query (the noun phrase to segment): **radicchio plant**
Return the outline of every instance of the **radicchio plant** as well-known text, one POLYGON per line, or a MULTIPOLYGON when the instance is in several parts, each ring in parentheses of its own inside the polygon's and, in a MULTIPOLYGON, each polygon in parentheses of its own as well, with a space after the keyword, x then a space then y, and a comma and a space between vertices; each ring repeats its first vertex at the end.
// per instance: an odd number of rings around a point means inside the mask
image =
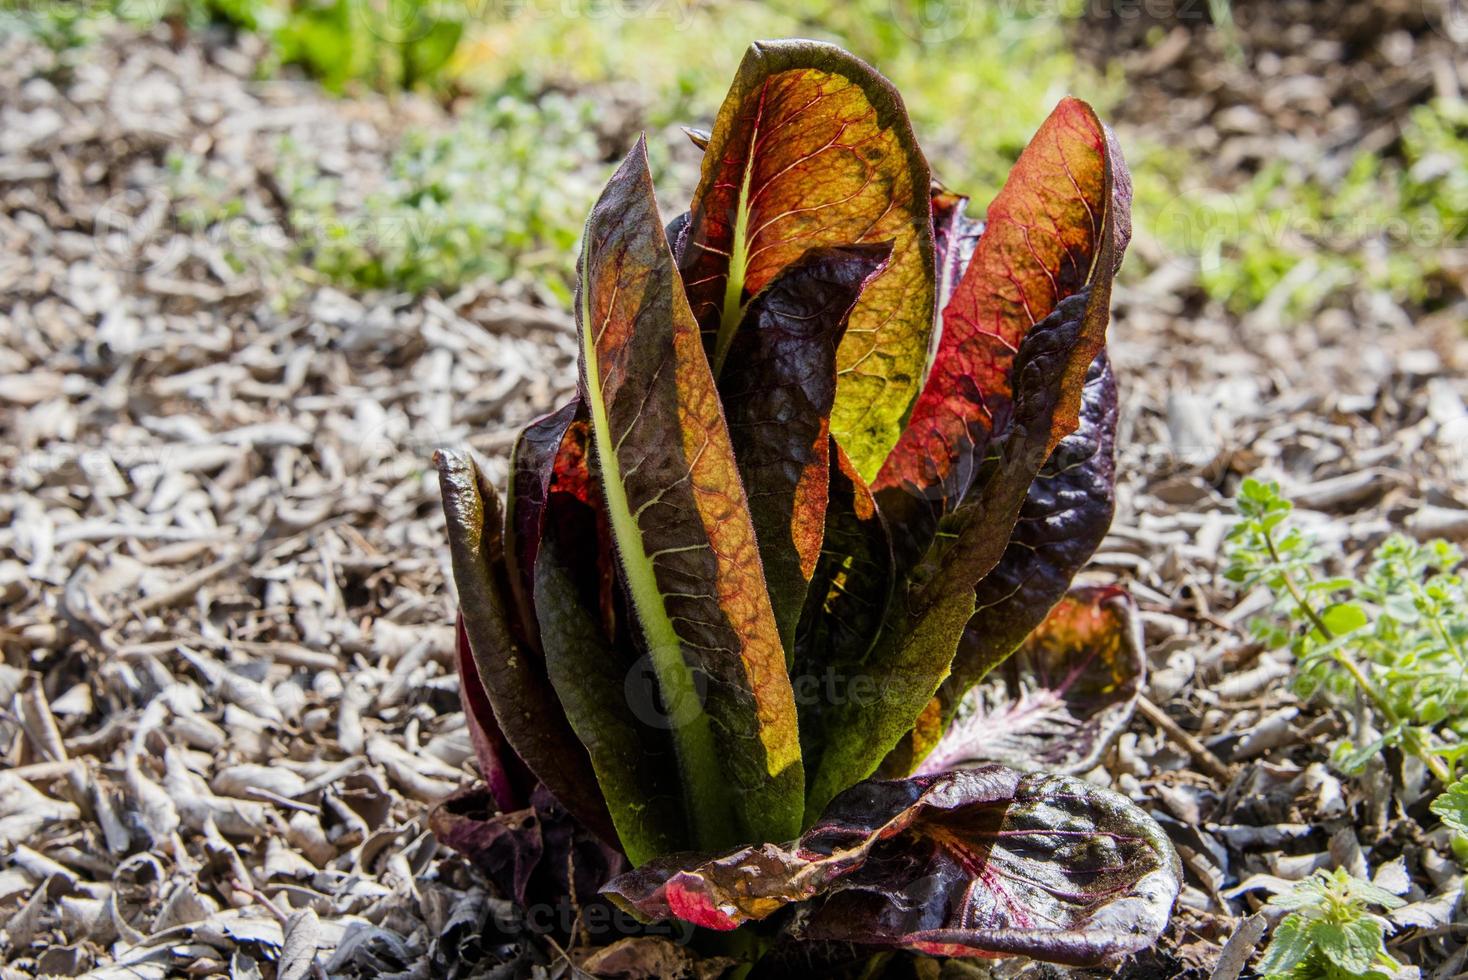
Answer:
MULTIPOLYGON (((967 216, 965 198, 934 186, 896 90, 871 68, 837 48, 802 40, 751 46, 704 146, 703 174, 689 211, 664 229, 641 140, 612 177, 585 226, 576 299, 581 384, 571 404, 528 425, 514 448, 506 507, 466 453, 438 456, 460 610, 463 693, 482 770, 500 809, 524 807, 536 782, 632 866, 603 891, 638 916, 729 930, 782 911, 787 936, 969 956, 1023 955, 1076 964, 1117 958, 1157 939, 1179 888, 1178 860, 1158 825, 1123 797, 1069 777, 997 766, 919 769, 972 688, 1038 629, 1026 656, 1056 679, 1047 709, 1089 740, 1085 752, 1009 752, 1006 762, 1090 764, 1136 692, 1125 595, 1065 591, 1111 522, 1116 391, 1105 350, 1111 283, 1129 236, 1130 181, 1112 136, 1084 102, 1064 99, 1022 154, 983 222, 967 216)), ((974 763, 992 726, 970 707, 936 759, 974 763)))

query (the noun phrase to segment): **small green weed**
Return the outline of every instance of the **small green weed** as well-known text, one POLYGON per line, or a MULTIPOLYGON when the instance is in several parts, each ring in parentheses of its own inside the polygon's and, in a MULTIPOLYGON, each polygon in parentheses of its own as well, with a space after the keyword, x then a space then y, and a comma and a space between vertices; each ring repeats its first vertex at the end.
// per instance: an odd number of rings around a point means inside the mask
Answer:
POLYGON ((1399 897, 1374 884, 1351 876, 1339 867, 1333 871, 1320 870, 1296 884, 1294 888, 1269 900, 1269 906, 1289 912, 1278 924, 1256 970, 1268 980, 1388 980, 1403 966, 1386 951, 1383 938, 1394 928, 1388 920, 1371 910, 1375 908, 1394 909, 1405 903, 1399 897))
POLYGON ((1255 636, 1273 647, 1289 647, 1298 661, 1294 687, 1298 695, 1350 701, 1363 696, 1374 714, 1374 730, 1335 745, 1332 762, 1349 775, 1358 772, 1386 747, 1396 747, 1418 758, 1445 788, 1454 782, 1468 749, 1468 601, 1460 573, 1463 553, 1443 540, 1422 544, 1396 534, 1380 544, 1361 578, 1328 575, 1316 540, 1289 522, 1292 506, 1276 484, 1247 479, 1236 500, 1242 518, 1229 535, 1227 578, 1242 590, 1264 585, 1275 597, 1271 615, 1254 621, 1255 636))

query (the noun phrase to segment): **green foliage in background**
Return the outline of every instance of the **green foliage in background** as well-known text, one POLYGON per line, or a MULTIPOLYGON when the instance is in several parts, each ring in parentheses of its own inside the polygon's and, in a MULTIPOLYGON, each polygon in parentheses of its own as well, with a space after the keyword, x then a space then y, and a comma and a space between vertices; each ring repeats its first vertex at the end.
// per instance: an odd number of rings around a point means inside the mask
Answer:
MULTIPOLYGON (((573 176, 599 160, 581 134, 560 123, 566 103, 537 98, 541 92, 634 82, 644 124, 656 134, 677 124, 707 124, 744 45, 760 37, 811 36, 839 43, 876 66, 904 92, 920 140, 941 180, 973 193, 981 212, 1035 128, 1065 93, 1083 93, 1103 114, 1121 93, 1117 79, 1100 79, 1077 60, 1069 45, 1069 23, 1086 8, 1081 0, 1051 5, 871 0, 669 2, 496 4, 478 0, 98 0, 73 17, 48 3, 32 19, 32 30, 51 29, 56 48, 85 44, 94 36, 100 13, 147 25, 166 18, 191 30, 222 27, 256 32, 269 41, 270 63, 299 66, 332 90, 418 88, 441 94, 470 93, 496 107, 486 117, 474 108, 447 142, 420 138, 394 160, 394 185, 349 211, 340 204, 334 180, 315 176, 301 153, 290 198, 307 235, 293 255, 333 282, 411 290, 448 289, 477 273, 500 275, 509 270, 538 277, 554 295, 564 294, 565 256, 575 251, 567 235, 593 194, 573 176)), ((666 140, 651 140, 655 168, 666 168, 670 153, 666 140)))
POLYGON ((1346 774, 1358 773, 1387 747, 1395 747, 1419 759, 1445 788, 1453 783, 1468 752, 1468 601, 1459 572, 1463 553, 1443 540, 1422 544, 1394 534, 1376 549, 1361 577, 1328 575, 1321 550, 1314 538, 1289 522, 1292 506, 1276 484, 1247 479, 1237 497, 1241 519, 1229 535, 1227 578, 1241 589, 1268 588, 1274 599, 1270 614, 1252 623, 1256 638, 1274 648, 1290 648, 1297 660, 1294 690, 1303 697, 1319 696, 1350 704, 1362 696, 1371 709, 1374 721, 1354 740, 1341 740, 1331 759, 1346 774))
POLYGON ((1438 99, 1414 109, 1406 123, 1398 154, 1357 154, 1340 180, 1330 184, 1301 178, 1298 168, 1283 161, 1271 162, 1234 194, 1202 190, 1178 191, 1186 177, 1185 161, 1154 150, 1138 174, 1138 209, 1163 245, 1175 253, 1197 259, 1202 288, 1235 313, 1246 313, 1272 300, 1286 316, 1308 316, 1354 289, 1382 290, 1398 303, 1431 308, 1462 289, 1448 279, 1468 266, 1463 254, 1468 247, 1468 103, 1438 99))
MULTIPOLYGON (((1048 4, 954 3, 937 0, 739 0, 602 3, 494 3, 487 0, 95 0, 89 3, 47 3, 2 16, 7 28, 17 21, 56 50, 61 75, 109 17, 141 25, 167 19, 192 31, 221 26, 258 33, 268 41, 270 64, 298 66, 334 91, 415 88, 441 95, 532 97, 547 90, 634 83, 648 129, 708 122, 739 51, 757 37, 810 36, 838 43, 876 66, 904 93, 916 130, 940 180, 973 192, 978 212, 997 189, 1028 136, 1062 94, 1081 92, 1104 114, 1123 94, 1119 73, 1103 78, 1075 57, 1071 42, 1085 0, 1048 4)), ((1362 288, 1384 292, 1400 304, 1432 308, 1460 295, 1468 259, 1468 104, 1440 100, 1414 109, 1398 146, 1357 156, 1337 181, 1310 180, 1286 162, 1270 163, 1231 194, 1194 186, 1199 164, 1167 146, 1134 152, 1138 224, 1168 254, 1196 262, 1198 282, 1207 294, 1238 315, 1271 303, 1284 317, 1306 317, 1362 288)), ((456 250, 474 235, 462 228, 439 240, 446 252, 436 259, 428 242, 400 262, 370 260, 348 248, 314 248, 328 277, 416 290, 433 268, 466 269, 474 264, 456 250)), ((407 224, 419 214, 391 215, 392 196, 375 201, 370 221, 407 224)), ((487 231, 487 238, 535 239, 544 229, 510 228, 487 231)), ((666 166, 670 151, 653 139, 654 166, 666 166)), ((479 162, 468 147, 453 156, 480 173, 479 162)))
POLYGON ((315 0, 305 3, 297 1, 278 21, 272 33, 276 56, 282 63, 302 65, 331 90, 340 92, 351 82, 360 81, 381 90, 441 84, 445 70, 458 47, 465 31, 467 11, 464 4, 405 3, 400 0, 315 0))
POLYGON ((442 134, 410 133, 391 159, 387 184, 366 197, 361 207, 347 214, 340 211, 341 190, 336 179, 320 173, 310 161, 298 155, 282 182, 291 207, 290 224, 302 238, 302 258, 331 281, 351 286, 421 291, 432 288, 450 290, 482 275, 499 280, 520 277, 546 285, 556 299, 569 304, 574 251, 585 212, 598 187, 586 164, 599 156, 593 128, 597 107, 590 101, 552 93, 532 101, 504 96, 466 112, 452 129, 442 134))
POLYGON ((1404 904, 1403 900, 1389 891, 1337 868, 1333 871, 1318 870, 1285 893, 1272 897, 1268 906, 1289 912, 1278 924, 1256 970, 1268 980, 1388 980, 1403 966, 1386 951, 1383 938, 1395 928, 1386 918, 1374 912, 1373 908, 1395 909, 1404 904))
POLYGON ((16 13, 0 17, 0 29, 22 30, 37 37, 58 53, 63 66, 75 60, 75 50, 95 41, 108 24, 120 21, 144 28, 165 21, 192 32, 219 26, 258 33, 268 41, 273 64, 299 66, 333 92, 341 92, 354 82, 382 90, 420 87, 442 88, 447 82, 445 70, 460 45, 471 13, 483 5, 481 0, 291 0, 95 0, 73 3, 57 1, 23 5, 16 13))
POLYGON ((803 36, 838 43, 879 69, 903 93, 916 133, 938 176, 948 184, 974 194, 980 211, 997 189, 1028 138, 1063 95, 1083 95, 1104 116, 1121 94, 1120 78, 1100 79, 1073 54, 1068 27, 1087 7, 1081 0, 1049 4, 923 2, 919 0, 724 1, 716 3, 577 5, 582 16, 562 16, 562 5, 530 4, 520 16, 478 24, 456 61, 465 83, 490 90, 518 78, 534 88, 547 84, 634 80, 653 99, 648 120, 651 126, 708 121, 745 45, 762 37, 803 36))
POLYGON ((599 156, 592 125, 598 108, 590 100, 551 93, 534 100, 505 96, 467 108, 452 128, 439 132, 410 131, 390 159, 383 184, 354 198, 339 178, 323 170, 305 148, 285 143, 277 179, 288 207, 287 234, 270 226, 272 219, 247 216, 196 156, 177 154, 171 159, 173 204, 185 227, 210 231, 237 267, 257 269, 288 291, 287 278, 322 280, 350 289, 380 288, 418 292, 434 289, 446 293, 482 276, 497 281, 518 278, 545 290, 547 301, 569 304, 573 258, 584 215, 603 175, 592 163, 599 156))
POLYGON ((944 182, 972 191, 981 205, 996 191, 1026 140, 1059 99, 1069 93, 1084 95, 1104 115, 1120 96, 1119 77, 1100 79, 1074 56, 1066 28, 1087 7, 1082 0, 1064 0, 1058 4, 949 3, 926 0, 743 0, 600 3, 493 3, 486 0, 103 0, 85 5, 43 4, 30 19, 32 31, 49 33, 57 47, 84 44, 101 15, 145 23, 171 18, 197 30, 212 24, 257 32, 269 40, 276 63, 300 66, 336 92, 356 83, 385 90, 402 87, 493 93, 633 80, 652 101, 647 112, 651 127, 708 121, 745 45, 762 37, 807 36, 838 43, 879 68, 904 94, 920 140, 944 182))

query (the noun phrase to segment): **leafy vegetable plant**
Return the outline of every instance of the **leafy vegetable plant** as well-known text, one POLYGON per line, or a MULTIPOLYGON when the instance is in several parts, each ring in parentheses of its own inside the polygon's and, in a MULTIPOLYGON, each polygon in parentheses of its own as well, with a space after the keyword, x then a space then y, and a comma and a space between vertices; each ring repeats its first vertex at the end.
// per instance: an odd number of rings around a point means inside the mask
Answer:
POLYGON ((1386 747, 1397 747, 1421 761, 1444 788, 1454 781, 1468 752, 1468 603, 1461 576, 1455 571, 1464 559, 1460 551, 1442 540, 1421 544, 1396 534, 1379 545, 1361 579, 1327 575, 1318 542, 1288 521, 1292 506, 1275 484, 1248 479, 1237 496, 1241 519, 1230 535, 1228 578, 1242 588, 1267 587, 1274 596, 1274 616, 1257 620, 1253 628, 1263 640, 1277 646, 1288 645, 1297 657, 1296 690, 1301 696, 1362 697, 1371 708, 1375 730, 1337 744, 1333 758, 1344 772, 1357 773, 1386 747))
POLYGON ((1337 868, 1333 871, 1318 870, 1287 892, 1271 898, 1268 906, 1289 912, 1278 924, 1256 970, 1268 980, 1335 980, 1342 977, 1363 980, 1388 980, 1403 966, 1386 951, 1383 937, 1394 928, 1388 919, 1371 911, 1372 906, 1390 910, 1405 904, 1401 898, 1382 888, 1337 868))
MULTIPOLYGON (((463 694, 482 769, 500 809, 522 808, 535 781, 634 866, 603 891, 644 920, 674 917, 712 929, 770 934, 968 956, 1028 955, 1071 964, 1110 960, 1153 943, 1180 887, 1177 858, 1158 825, 1126 799, 1072 778, 995 766, 914 775, 971 688, 1041 625, 1110 524, 1116 392, 1105 350, 1111 283, 1129 236, 1129 178, 1111 136, 1084 102, 1063 100, 1024 152, 983 222, 967 217, 964 197, 934 187, 897 92, 867 65, 829 45, 794 40, 753 45, 710 132, 692 134, 706 152, 691 210, 663 226, 641 141, 613 175, 584 228, 575 302, 580 348, 579 396, 526 428, 514 448, 505 506, 468 454, 441 452, 438 461, 460 609, 463 694)), ((1119 618, 1083 615, 1056 648, 1106 644, 1119 618)), ((1067 618, 1100 598, 1080 594, 1067 618)))

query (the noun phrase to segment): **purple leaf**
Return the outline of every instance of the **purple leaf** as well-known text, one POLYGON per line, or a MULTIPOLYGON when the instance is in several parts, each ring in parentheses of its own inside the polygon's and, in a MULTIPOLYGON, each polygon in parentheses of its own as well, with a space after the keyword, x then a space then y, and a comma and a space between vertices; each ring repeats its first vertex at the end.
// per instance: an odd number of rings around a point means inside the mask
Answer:
POLYGON ((526 808, 511 812, 496 812, 493 799, 482 787, 459 792, 440 803, 429 814, 429 826, 439 841, 463 855, 491 880, 500 894, 524 907, 537 902, 553 906, 569 898, 578 902, 595 901, 596 892, 627 867, 622 854, 603 844, 542 786, 538 786, 526 808))
MULTIPOLYGON (((531 655, 515 625, 504 553, 504 515, 495 489, 484 479, 469 454, 442 450, 435 454, 449 538, 450 554, 463 625, 477 676, 499 729, 515 752, 558 799, 605 840, 616 841, 615 832, 584 745, 578 741, 547 678, 543 661, 531 655)), ((471 685, 476 679, 463 672, 460 682, 471 685)))
MULTIPOLYGON (((1062 439, 1029 489, 1005 552, 992 571, 981 580, 975 590, 976 608, 964 631, 949 671, 924 717, 931 717, 932 725, 919 725, 890 753, 877 774, 888 778, 909 775, 950 725, 965 694, 1016 649, 1064 595, 1072 580, 1102 541, 1110 525, 1114 509, 1114 446, 1118 395, 1105 351, 1094 360, 1083 395, 1079 429, 1062 439)), ((1018 763, 1008 757, 985 756, 995 761, 1018 763)))
POLYGON ((674 917, 713 929, 732 929, 794 903, 810 903, 794 928, 803 939, 912 949, 945 956, 1028 956, 1080 966, 1109 961, 1149 946, 1164 929, 1182 877, 1179 862, 1163 831, 1146 813, 1118 794, 1063 775, 1021 773, 998 765, 900 780, 863 782, 836 797, 821 819, 792 846, 764 844, 717 855, 679 854, 655 861, 611 881, 603 892, 631 912, 650 919, 674 917))
POLYGON ((456 658, 460 681, 460 698, 475 755, 481 774, 498 809, 508 811, 523 808, 535 781, 522 761, 511 749, 498 725, 473 658, 461 614, 456 622, 456 658))
POLYGON ((836 355, 851 312, 866 285, 883 270, 891 251, 890 243, 813 248, 785 269, 750 302, 731 344, 718 388, 759 545, 760 556, 783 645, 789 657, 805 597, 822 549, 830 482, 830 416, 837 389, 836 355))
POLYGON ((1065 773, 1081 773, 1093 767, 1117 733, 1127 725, 1145 680, 1145 659, 1135 605, 1123 590, 1109 587, 1073 589, 1008 660, 968 694, 956 720, 917 772, 925 774, 982 762, 998 762, 1024 769, 1038 768, 1065 773))

